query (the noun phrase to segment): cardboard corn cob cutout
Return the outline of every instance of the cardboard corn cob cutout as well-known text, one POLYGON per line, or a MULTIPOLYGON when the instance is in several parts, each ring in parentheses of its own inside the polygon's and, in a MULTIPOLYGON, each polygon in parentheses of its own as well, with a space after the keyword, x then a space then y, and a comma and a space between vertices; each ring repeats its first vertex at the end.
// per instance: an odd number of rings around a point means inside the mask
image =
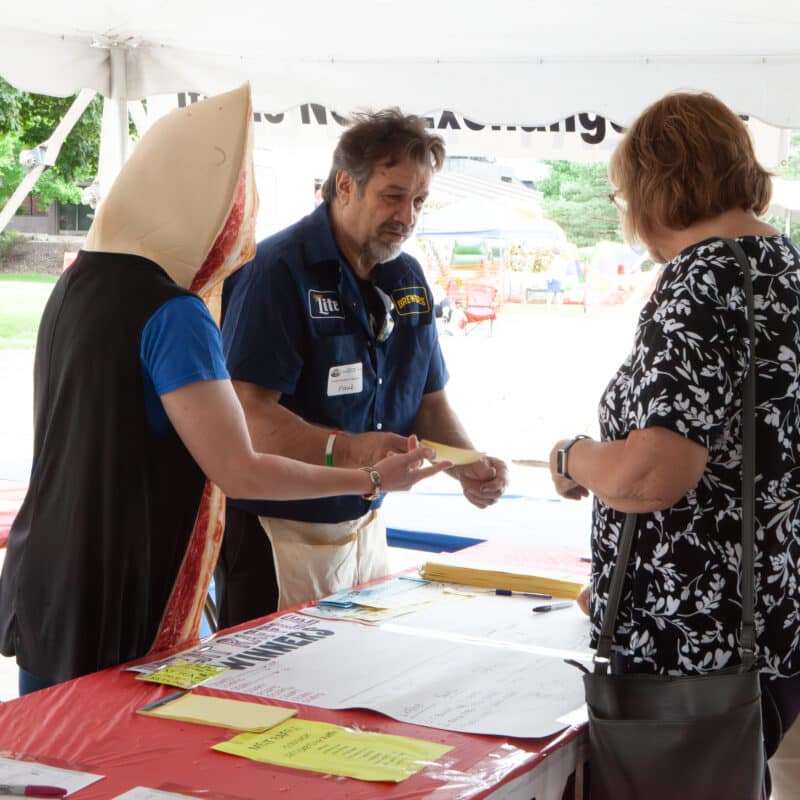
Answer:
POLYGON ((223 530, 224 496, 206 478, 171 425, 157 431, 150 422, 140 350, 146 325, 167 302, 196 293, 210 300, 226 276, 254 254, 255 193, 251 161, 251 106, 248 86, 171 113, 147 131, 101 205, 82 252, 54 286, 41 319, 34 363, 34 455, 28 491, 10 532, 0 583, 0 653, 16 656, 20 668, 48 680, 61 681, 195 639, 223 530))

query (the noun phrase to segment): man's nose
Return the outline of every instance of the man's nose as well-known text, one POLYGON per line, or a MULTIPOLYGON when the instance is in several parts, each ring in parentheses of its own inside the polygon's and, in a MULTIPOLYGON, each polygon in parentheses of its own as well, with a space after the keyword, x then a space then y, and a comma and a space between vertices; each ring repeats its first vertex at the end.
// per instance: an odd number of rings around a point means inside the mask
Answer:
POLYGON ((417 212, 413 203, 403 203, 398 209, 394 216, 395 220, 401 223, 410 229, 414 227, 417 216, 417 212))

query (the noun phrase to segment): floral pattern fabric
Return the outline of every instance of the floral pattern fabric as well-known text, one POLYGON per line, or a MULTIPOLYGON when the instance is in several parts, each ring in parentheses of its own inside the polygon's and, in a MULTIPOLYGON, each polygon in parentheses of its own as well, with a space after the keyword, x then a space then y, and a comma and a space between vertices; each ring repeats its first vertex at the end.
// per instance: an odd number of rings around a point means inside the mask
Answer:
MULTIPOLYGON (((741 604, 738 582, 741 551, 741 421, 743 380, 750 360, 743 278, 737 259, 722 240, 707 240, 685 250, 665 266, 653 293, 640 315, 631 352, 607 387, 600 402, 600 426, 603 441, 625 438, 631 430, 655 426, 667 428, 703 445, 709 451, 705 472, 697 486, 675 505, 663 511, 640 514, 615 632, 615 649, 626 655, 630 670, 677 674, 703 672, 737 663, 741 604)), ((764 671, 785 677, 800 671, 800 590, 797 583, 800 547, 800 252, 786 236, 748 237, 738 239, 750 261, 755 303, 756 357, 756 628, 758 653, 764 671)), ((592 537, 593 563, 592 619, 595 644, 604 609, 624 515, 595 498, 592 537)))

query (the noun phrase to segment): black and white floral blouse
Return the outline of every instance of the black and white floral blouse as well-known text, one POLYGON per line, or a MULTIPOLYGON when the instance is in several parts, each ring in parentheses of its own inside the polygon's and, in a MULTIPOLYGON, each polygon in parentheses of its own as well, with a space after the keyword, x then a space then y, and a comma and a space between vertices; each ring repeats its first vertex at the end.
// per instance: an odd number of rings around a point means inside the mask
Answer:
MULTIPOLYGON (((638 536, 629 565, 615 639, 633 671, 688 673, 714 669, 738 662, 740 533, 742 384, 749 359, 746 311, 741 270, 731 251, 719 240, 708 240, 689 247, 667 264, 639 318, 632 351, 602 395, 599 413, 603 441, 624 438, 632 429, 663 426, 703 445, 709 452, 705 473, 696 488, 668 510, 638 515, 638 536)), ((800 403, 800 250, 785 236, 748 237, 737 239, 751 262, 755 303, 757 381, 756 386, 756 621, 758 650, 765 672, 788 676, 800 670, 800 403)), ((624 515, 595 498, 592 539, 593 557, 592 621, 595 641, 604 608, 624 515)))

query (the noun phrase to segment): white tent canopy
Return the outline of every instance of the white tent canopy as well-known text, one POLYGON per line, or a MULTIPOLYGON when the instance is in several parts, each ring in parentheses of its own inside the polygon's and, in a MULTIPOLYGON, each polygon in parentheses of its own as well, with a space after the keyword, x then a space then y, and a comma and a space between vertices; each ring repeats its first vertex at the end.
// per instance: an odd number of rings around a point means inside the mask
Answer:
POLYGON ((624 125, 650 102, 669 91, 683 88, 712 91, 737 111, 779 126, 800 128, 800 2, 777 0, 758 5, 719 0, 671 0, 646 6, 632 0, 603 4, 588 0, 544 4, 523 0, 497 0, 489 5, 451 0, 407 0, 400 4, 386 0, 309 1, 290 4, 245 0, 223 3, 206 0, 139 0, 135 3, 40 0, 36 4, 5 3, 0 23, 0 74, 20 89, 64 96, 84 87, 133 99, 182 90, 211 94, 251 80, 256 110, 278 112, 312 101, 344 113, 358 107, 396 105, 421 114, 446 108, 481 123, 546 124, 578 112, 596 112, 624 125))

